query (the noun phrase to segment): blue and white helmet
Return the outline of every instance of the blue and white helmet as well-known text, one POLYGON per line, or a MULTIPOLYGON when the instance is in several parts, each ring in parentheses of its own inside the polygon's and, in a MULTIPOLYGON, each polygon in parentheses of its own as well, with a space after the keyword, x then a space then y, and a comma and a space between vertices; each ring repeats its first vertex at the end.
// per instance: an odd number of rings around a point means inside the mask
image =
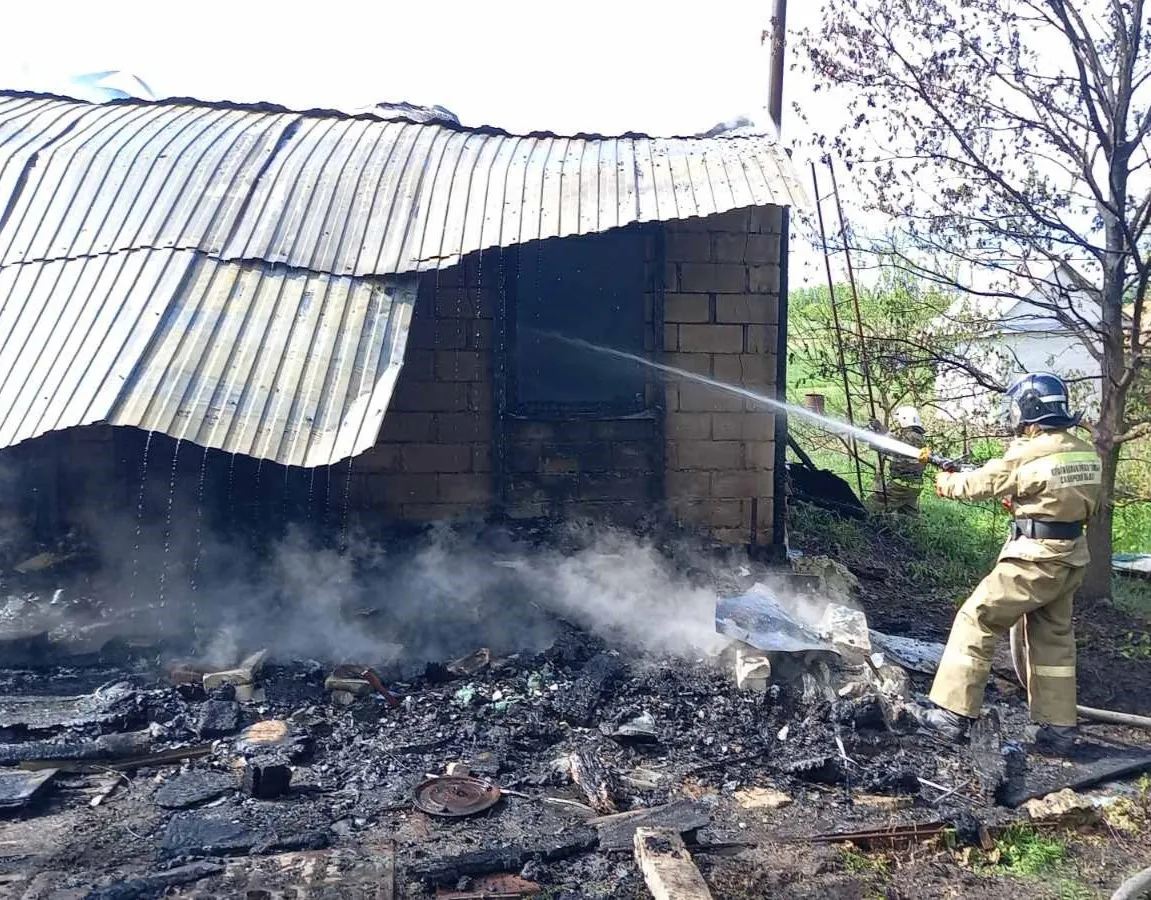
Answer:
POLYGON ((1029 373, 1019 377, 1011 384, 1006 393, 1006 417, 1011 428, 1019 434, 1027 425, 1037 425, 1041 427, 1054 429, 1069 428, 1078 424, 1080 416, 1070 412, 1067 388, 1062 379, 1052 373, 1029 373))

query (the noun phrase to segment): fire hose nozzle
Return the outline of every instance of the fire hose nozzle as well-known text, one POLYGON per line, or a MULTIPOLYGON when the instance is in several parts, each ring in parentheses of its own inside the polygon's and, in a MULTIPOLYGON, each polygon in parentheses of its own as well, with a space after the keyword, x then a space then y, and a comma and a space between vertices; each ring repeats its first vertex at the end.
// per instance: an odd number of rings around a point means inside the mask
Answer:
POLYGON ((966 467, 958 460, 950 459, 934 453, 928 448, 923 448, 919 453, 919 462, 926 465, 929 464, 934 466, 944 472, 960 472, 973 467, 966 467))

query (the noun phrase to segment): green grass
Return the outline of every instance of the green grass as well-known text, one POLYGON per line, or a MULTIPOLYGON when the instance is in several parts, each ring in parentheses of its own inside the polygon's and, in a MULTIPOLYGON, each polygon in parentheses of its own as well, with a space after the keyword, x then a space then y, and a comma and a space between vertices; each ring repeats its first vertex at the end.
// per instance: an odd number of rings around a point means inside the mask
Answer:
POLYGON ((994 873, 1025 877, 1038 877, 1050 874, 1060 868, 1067 859, 1068 847, 1064 841, 1048 833, 1044 833, 1024 825, 1013 825, 996 842, 994 854, 998 859, 987 867, 994 873))

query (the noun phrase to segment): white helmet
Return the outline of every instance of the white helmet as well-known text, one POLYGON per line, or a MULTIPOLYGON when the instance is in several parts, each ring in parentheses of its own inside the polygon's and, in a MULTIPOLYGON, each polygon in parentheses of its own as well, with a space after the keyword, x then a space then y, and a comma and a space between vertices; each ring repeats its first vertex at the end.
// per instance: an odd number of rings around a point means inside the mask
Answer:
POLYGON ((916 428, 923 432, 924 428, 923 423, 917 408, 910 406, 904 406, 894 410, 894 417, 898 426, 902 428, 916 428))

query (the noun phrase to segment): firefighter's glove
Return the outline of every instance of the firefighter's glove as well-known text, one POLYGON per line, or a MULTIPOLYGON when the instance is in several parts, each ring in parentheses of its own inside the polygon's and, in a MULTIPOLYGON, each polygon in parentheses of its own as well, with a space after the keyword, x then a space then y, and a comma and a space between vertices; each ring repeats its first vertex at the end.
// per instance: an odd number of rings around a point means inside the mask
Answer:
POLYGON ((944 498, 948 497, 947 488, 954 473, 941 472, 936 475, 935 486, 937 495, 944 498))
POLYGON ((1003 497, 1000 501, 1004 509, 1009 513, 1013 513, 1013 501, 1011 497, 1003 497))
POLYGON ((884 428, 877 418, 871 418, 867 425, 868 429, 872 431, 880 434, 884 433, 884 428))

